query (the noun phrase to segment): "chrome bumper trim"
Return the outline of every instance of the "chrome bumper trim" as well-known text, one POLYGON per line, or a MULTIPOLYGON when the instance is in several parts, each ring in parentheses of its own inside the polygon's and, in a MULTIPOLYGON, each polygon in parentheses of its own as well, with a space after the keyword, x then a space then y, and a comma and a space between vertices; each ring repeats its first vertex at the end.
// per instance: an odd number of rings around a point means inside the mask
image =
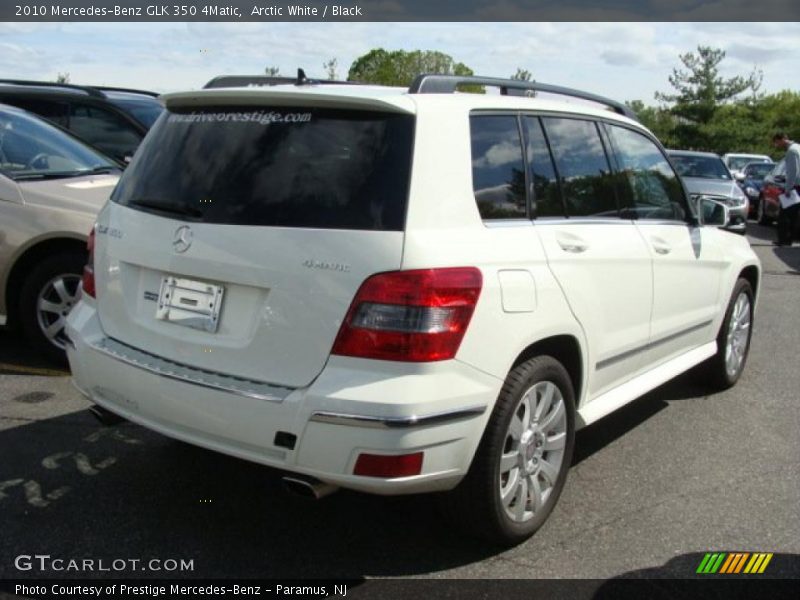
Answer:
POLYGON ((207 371, 169 360, 129 346, 111 338, 103 338, 97 342, 89 343, 90 347, 97 351, 126 364, 164 377, 186 383, 250 398, 272 402, 281 402, 295 389, 272 385, 267 383, 232 376, 216 372, 207 371))
POLYGON ((314 412, 311 416, 310 421, 324 423, 358 427, 387 429, 420 427, 479 416, 486 411, 486 406, 477 406, 468 408, 426 415, 416 415, 405 417, 381 417, 328 412, 314 412))

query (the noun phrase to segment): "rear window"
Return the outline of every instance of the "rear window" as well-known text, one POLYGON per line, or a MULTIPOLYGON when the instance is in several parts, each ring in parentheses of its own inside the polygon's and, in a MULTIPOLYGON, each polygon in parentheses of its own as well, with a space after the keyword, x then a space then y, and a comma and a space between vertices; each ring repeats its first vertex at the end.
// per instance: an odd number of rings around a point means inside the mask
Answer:
POLYGON ((148 100, 139 100, 119 99, 110 97, 108 101, 121 108, 143 125, 149 129, 154 124, 163 111, 163 107, 156 99, 148 100))
POLYGON ((111 198, 117 203, 171 217, 209 223, 335 229, 380 230, 403 230, 408 192, 414 124, 413 116, 371 112, 298 107, 294 108, 237 107, 167 110, 152 128, 111 198))
POLYGON ((670 154, 673 163, 680 176, 707 179, 728 180, 732 179, 730 173, 720 158, 715 156, 676 154, 670 154))

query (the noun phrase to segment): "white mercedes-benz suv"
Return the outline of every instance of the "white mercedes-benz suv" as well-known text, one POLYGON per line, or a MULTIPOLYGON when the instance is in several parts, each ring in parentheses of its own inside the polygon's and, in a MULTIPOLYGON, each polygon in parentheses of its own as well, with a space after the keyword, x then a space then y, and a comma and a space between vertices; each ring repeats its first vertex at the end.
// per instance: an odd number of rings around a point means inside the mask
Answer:
POLYGON ((446 513, 472 532, 502 544, 518 543, 540 527, 556 503, 570 466, 576 431, 702 362, 709 382, 722 389, 736 383, 747 360, 761 265, 744 238, 724 231, 728 208, 702 198, 693 205, 660 144, 620 103, 575 90, 522 81, 422 75, 407 89, 325 84, 300 77, 295 85, 211 89, 166 95, 166 111, 154 126, 100 214, 90 241, 91 261, 84 274, 83 297, 68 319, 68 354, 76 387, 104 410, 174 438, 291 472, 291 480, 319 494, 339 486, 379 494, 444 492, 446 513), (500 94, 456 93, 464 86, 500 89, 500 94))

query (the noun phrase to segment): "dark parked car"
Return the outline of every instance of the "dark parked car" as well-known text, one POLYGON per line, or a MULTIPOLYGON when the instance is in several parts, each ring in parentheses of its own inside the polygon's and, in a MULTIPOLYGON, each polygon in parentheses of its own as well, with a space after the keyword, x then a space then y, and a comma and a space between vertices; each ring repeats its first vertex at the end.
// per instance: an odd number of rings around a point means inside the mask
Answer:
POLYGON ((764 179, 775 167, 775 163, 753 162, 748 164, 742 169, 743 179, 738 183, 747 196, 749 204, 748 217, 755 218, 757 214, 761 192, 763 185, 764 179))
POLYGON ((714 153, 679 150, 668 150, 668 154, 676 170, 680 176, 692 198, 706 197, 727 205, 730 211, 730 219, 726 229, 741 234, 746 233, 747 207, 747 198, 720 157, 714 153))
POLYGON ((45 118, 68 130, 81 139, 123 165, 128 162, 144 136, 163 110, 154 92, 121 88, 95 87, 56 83, 13 80, 0 80, 0 102, 21 108, 45 118))

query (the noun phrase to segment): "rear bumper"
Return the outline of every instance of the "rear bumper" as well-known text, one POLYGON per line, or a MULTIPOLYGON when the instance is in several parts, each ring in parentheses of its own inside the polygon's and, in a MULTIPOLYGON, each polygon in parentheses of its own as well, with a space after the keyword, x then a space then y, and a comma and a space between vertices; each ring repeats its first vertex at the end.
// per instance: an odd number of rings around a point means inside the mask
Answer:
POLYGON ((339 486, 378 494, 395 494, 445 490, 454 486, 465 475, 503 382, 456 360, 421 365, 333 357, 310 386, 299 389, 275 388, 281 392, 262 396, 217 388, 157 371, 147 359, 137 358, 143 365, 103 350, 107 339, 93 306, 84 300, 71 312, 66 330, 72 344, 66 348, 76 387, 94 402, 127 419, 165 435, 220 452, 289 471, 305 474, 339 486), (351 475, 359 453, 401 454, 424 451, 422 474, 410 477, 387 479, 351 475), (274 445, 277 432, 285 432, 297 437, 293 448, 274 445))

